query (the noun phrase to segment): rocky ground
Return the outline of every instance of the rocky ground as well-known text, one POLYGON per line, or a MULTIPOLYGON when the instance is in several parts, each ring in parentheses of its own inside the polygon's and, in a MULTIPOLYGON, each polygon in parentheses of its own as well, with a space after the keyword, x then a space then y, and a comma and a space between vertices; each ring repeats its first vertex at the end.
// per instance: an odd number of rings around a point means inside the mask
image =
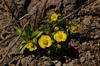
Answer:
POLYGON ((14 26, 18 26, 23 27, 24 24, 29 21, 32 23, 33 27, 36 26, 35 29, 42 26, 41 25, 40 23, 36 23, 35 24, 36 18, 40 18, 43 20, 44 20, 49 17, 52 12, 52 9, 57 8, 55 9, 59 9, 63 17, 69 14, 79 8, 80 6, 81 7, 77 12, 69 17, 68 19, 75 22, 79 23, 81 25, 79 30, 82 38, 79 40, 75 39, 70 41, 69 44, 70 46, 71 44, 72 48, 67 48, 71 51, 66 52, 66 51, 63 53, 68 53, 68 55, 63 57, 65 58, 60 60, 56 59, 51 59, 50 57, 42 56, 37 55, 36 58, 34 55, 30 55, 26 56, 19 54, 19 51, 15 44, 14 46, 13 46, 3 61, 0 65, 1 66, 100 66, 100 0, 48 0, 47 3, 46 0, 0 0, 0 61, 4 57, 9 48, 13 43, 16 39, 16 33, 14 29, 14 26), (18 23, 14 24, 17 20, 26 14, 28 13, 31 13, 32 15, 30 17, 26 17, 18 23), (84 7, 82 7, 81 6, 85 4, 86 1, 92 1, 92 2, 88 4, 84 7), (32 13, 33 11, 33 7, 37 4, 35 3, 39 3, 35 9, 33 15, 32 13), (40 17, 34 17, 38 15, 40 17), (45 5, 45 1, 46 3, 45 5), (37 25, 39 24, 39 26, 37 25))

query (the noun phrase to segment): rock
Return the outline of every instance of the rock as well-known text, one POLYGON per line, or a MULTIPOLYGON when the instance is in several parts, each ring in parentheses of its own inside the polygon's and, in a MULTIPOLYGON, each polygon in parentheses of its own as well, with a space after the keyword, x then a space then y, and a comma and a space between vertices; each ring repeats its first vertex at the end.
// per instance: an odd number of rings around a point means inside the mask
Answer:
POLYGON ((63 66, 66 66, 66 63, 63 63, 63 66))
POLYGON ((71 46, 73 47, 77 47, 79 45, 79 41, 74 41, 73 39, 70 43, 71 46))
POLYGON ((85 42, 83 43, 82 44, 82 45, 86 45, 88 43, 85 42))
POLYGON ((60 61, 56 63, 55 66, 61 66, 61 62, 60 61))
POLYGON ((34 62, 30 62, 30 65, 28 66, 36 66, 34 65, 35 63, 34 62))
POLYGON ((95 35, 94 38, 95 39, 99 38, 100 36, 99 35, 95 35))
POLYGON ((51 64, 52 63, 48 61, 44 61, 44 65, 46 66, 50 66, 51 64))
POLYGON ((85 17, 83 21, 84 24, 86 25, 90 25, 91 21, 90 23, 90 19, 93 17, 89 16, 90 17, 86 16, 85 17))
POLYGON ((96 57, 99 62, 100 60, 100 56, 97 52, 96 54, 96 57))
POLYGON ((74 63, 77 64, 79 63, 79 59, 74 59, 74 63))
POLYGON ((100 20, 96 21, 96 27, 99 28, 100 28, 100 22, 99 21, 100 20))
POLYGON ((96 23, 92 23, 91 25, 92 27, 96 27, 96 23))
POLYGON ((81 57, 80 60, 81 64, 82 63, 85 61, 85 57, 81 57))
POLYGON ((53 60, 55 61, 51 61, 56 64, 58 61, 59 60, 53 60))
POLYGON ((73 63, 74 62, 70 62, 66 65, 69 66, 74 66, 73 63))
POLYGON ((87 57, 90 57, 91 55, 90 51, 87 51, 86 54, 87 57))
POLYGON ((68 60, 66 58, 66 63, 68 63, 68 60))

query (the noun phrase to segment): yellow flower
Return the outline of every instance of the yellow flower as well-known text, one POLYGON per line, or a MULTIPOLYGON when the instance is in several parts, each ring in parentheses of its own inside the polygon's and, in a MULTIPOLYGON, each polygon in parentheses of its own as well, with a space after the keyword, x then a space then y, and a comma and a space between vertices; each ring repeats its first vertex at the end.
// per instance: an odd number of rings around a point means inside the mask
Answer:
POLYGON ((30 42, 26 44, 26 48, 28 48, 30 52, 31 51, 38 49, 37 48, 37 46, 35 44, 34 46, 32 42, 30 42))
POLYGON ((39 40, 38 42, 41 48, 51 47, 50 46, 52 45, 52 41, 49 35, 42 35, 39 40))
POLYGON ((51 15, 51 20, 53 21, 57 21, 58 19, 59 14, 54 13, 54 14, 51 15))
POLYGON ((54 34, 54 38, 57 42, 66 41, 67 37, 67 34, 62 31, 59 31, 54 34))
POLYGON ((70 27, 69 28, 72 34, 73 33, 76 34, 74 33, 79 33, 78 28, 79 28, 79 24, 74 23, 70 23, 70 27))

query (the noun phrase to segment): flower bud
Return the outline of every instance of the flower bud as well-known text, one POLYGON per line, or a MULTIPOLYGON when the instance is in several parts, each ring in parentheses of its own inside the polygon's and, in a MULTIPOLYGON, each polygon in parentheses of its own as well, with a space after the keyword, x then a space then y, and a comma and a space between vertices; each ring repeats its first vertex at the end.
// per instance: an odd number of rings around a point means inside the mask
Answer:
POLYGON ((54 29, 55 31, 59 30, 59 27, 55 27, 54 29))
POLYGON ((61 48, 61 45, 59 44, 57 44, 57 48, 61 48))

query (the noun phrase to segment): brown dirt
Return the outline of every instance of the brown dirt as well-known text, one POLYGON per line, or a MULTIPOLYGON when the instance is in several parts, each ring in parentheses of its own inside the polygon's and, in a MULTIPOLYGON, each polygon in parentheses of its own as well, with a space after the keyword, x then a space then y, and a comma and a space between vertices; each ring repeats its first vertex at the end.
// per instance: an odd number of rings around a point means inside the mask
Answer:
MULTIPOLYGON (((72 48, 69 48, 70 52, 65 52, 70 54, 68 56, 64 56, 65 59, 57 60, 58 59, 52 60, 51 58, 44 56, 40 56, 28 55, 29 56, 20 55, 19 52, 18 47, 17 49, 16 45, 13 47, 11 49, 7 56, 6 56, 4 60, 0 65, 1 66, 99 66, 100 64, 100 0, 93 0, 95 1, 91 3, 80 9, 79 11, 68 18, 70 20, 78 23, 81 25, 80 28, 80 32, 82 39, 78 40, 75 39, 70 41, 69 44, 70 46, 71 44, 72 48), (77 50, 77 54, 76 52, 77 50)), ((14 0, 0 0, 0 59, 2 59, 5 54, 10 46, 11 46, 14 41, 15 41, 16 37, 16 33, 14 29, 14 26, 24 27, 23 26, 26 22, 30 21, 33 26, 37 25, 35 28, 36 29, 39 27, 43 26, 39 23, 35 23, 36 20, 37 22, 36 18, 40 18, 44 20, 48 18, 52 12, 52 9, 57 8, 55 9, 59 9, 63 17, 64 16, 65 16, 77 9, 84 4, 85 1, 88 1, 86 0, 48 0, 48 1, 46 5, 47 6, 43 6, 45 0, 15 0, 15 3, 14 0), (27 17, 22 20, 18 23, 14 25, 15 22, 21 17, 27 13, 29 13, 32 9, 39 1, 41 3, 39 4, 34 12, 34 14, 29 17, 27 17), (37 15, 40 17, 35 17, 37 15), (38 26, 38 24, 39 24, 41 25, 38 26), (5 1, 7 2, 4 2, 5 1)), ((91 0, 88 0, 89 1, 91 0)))

